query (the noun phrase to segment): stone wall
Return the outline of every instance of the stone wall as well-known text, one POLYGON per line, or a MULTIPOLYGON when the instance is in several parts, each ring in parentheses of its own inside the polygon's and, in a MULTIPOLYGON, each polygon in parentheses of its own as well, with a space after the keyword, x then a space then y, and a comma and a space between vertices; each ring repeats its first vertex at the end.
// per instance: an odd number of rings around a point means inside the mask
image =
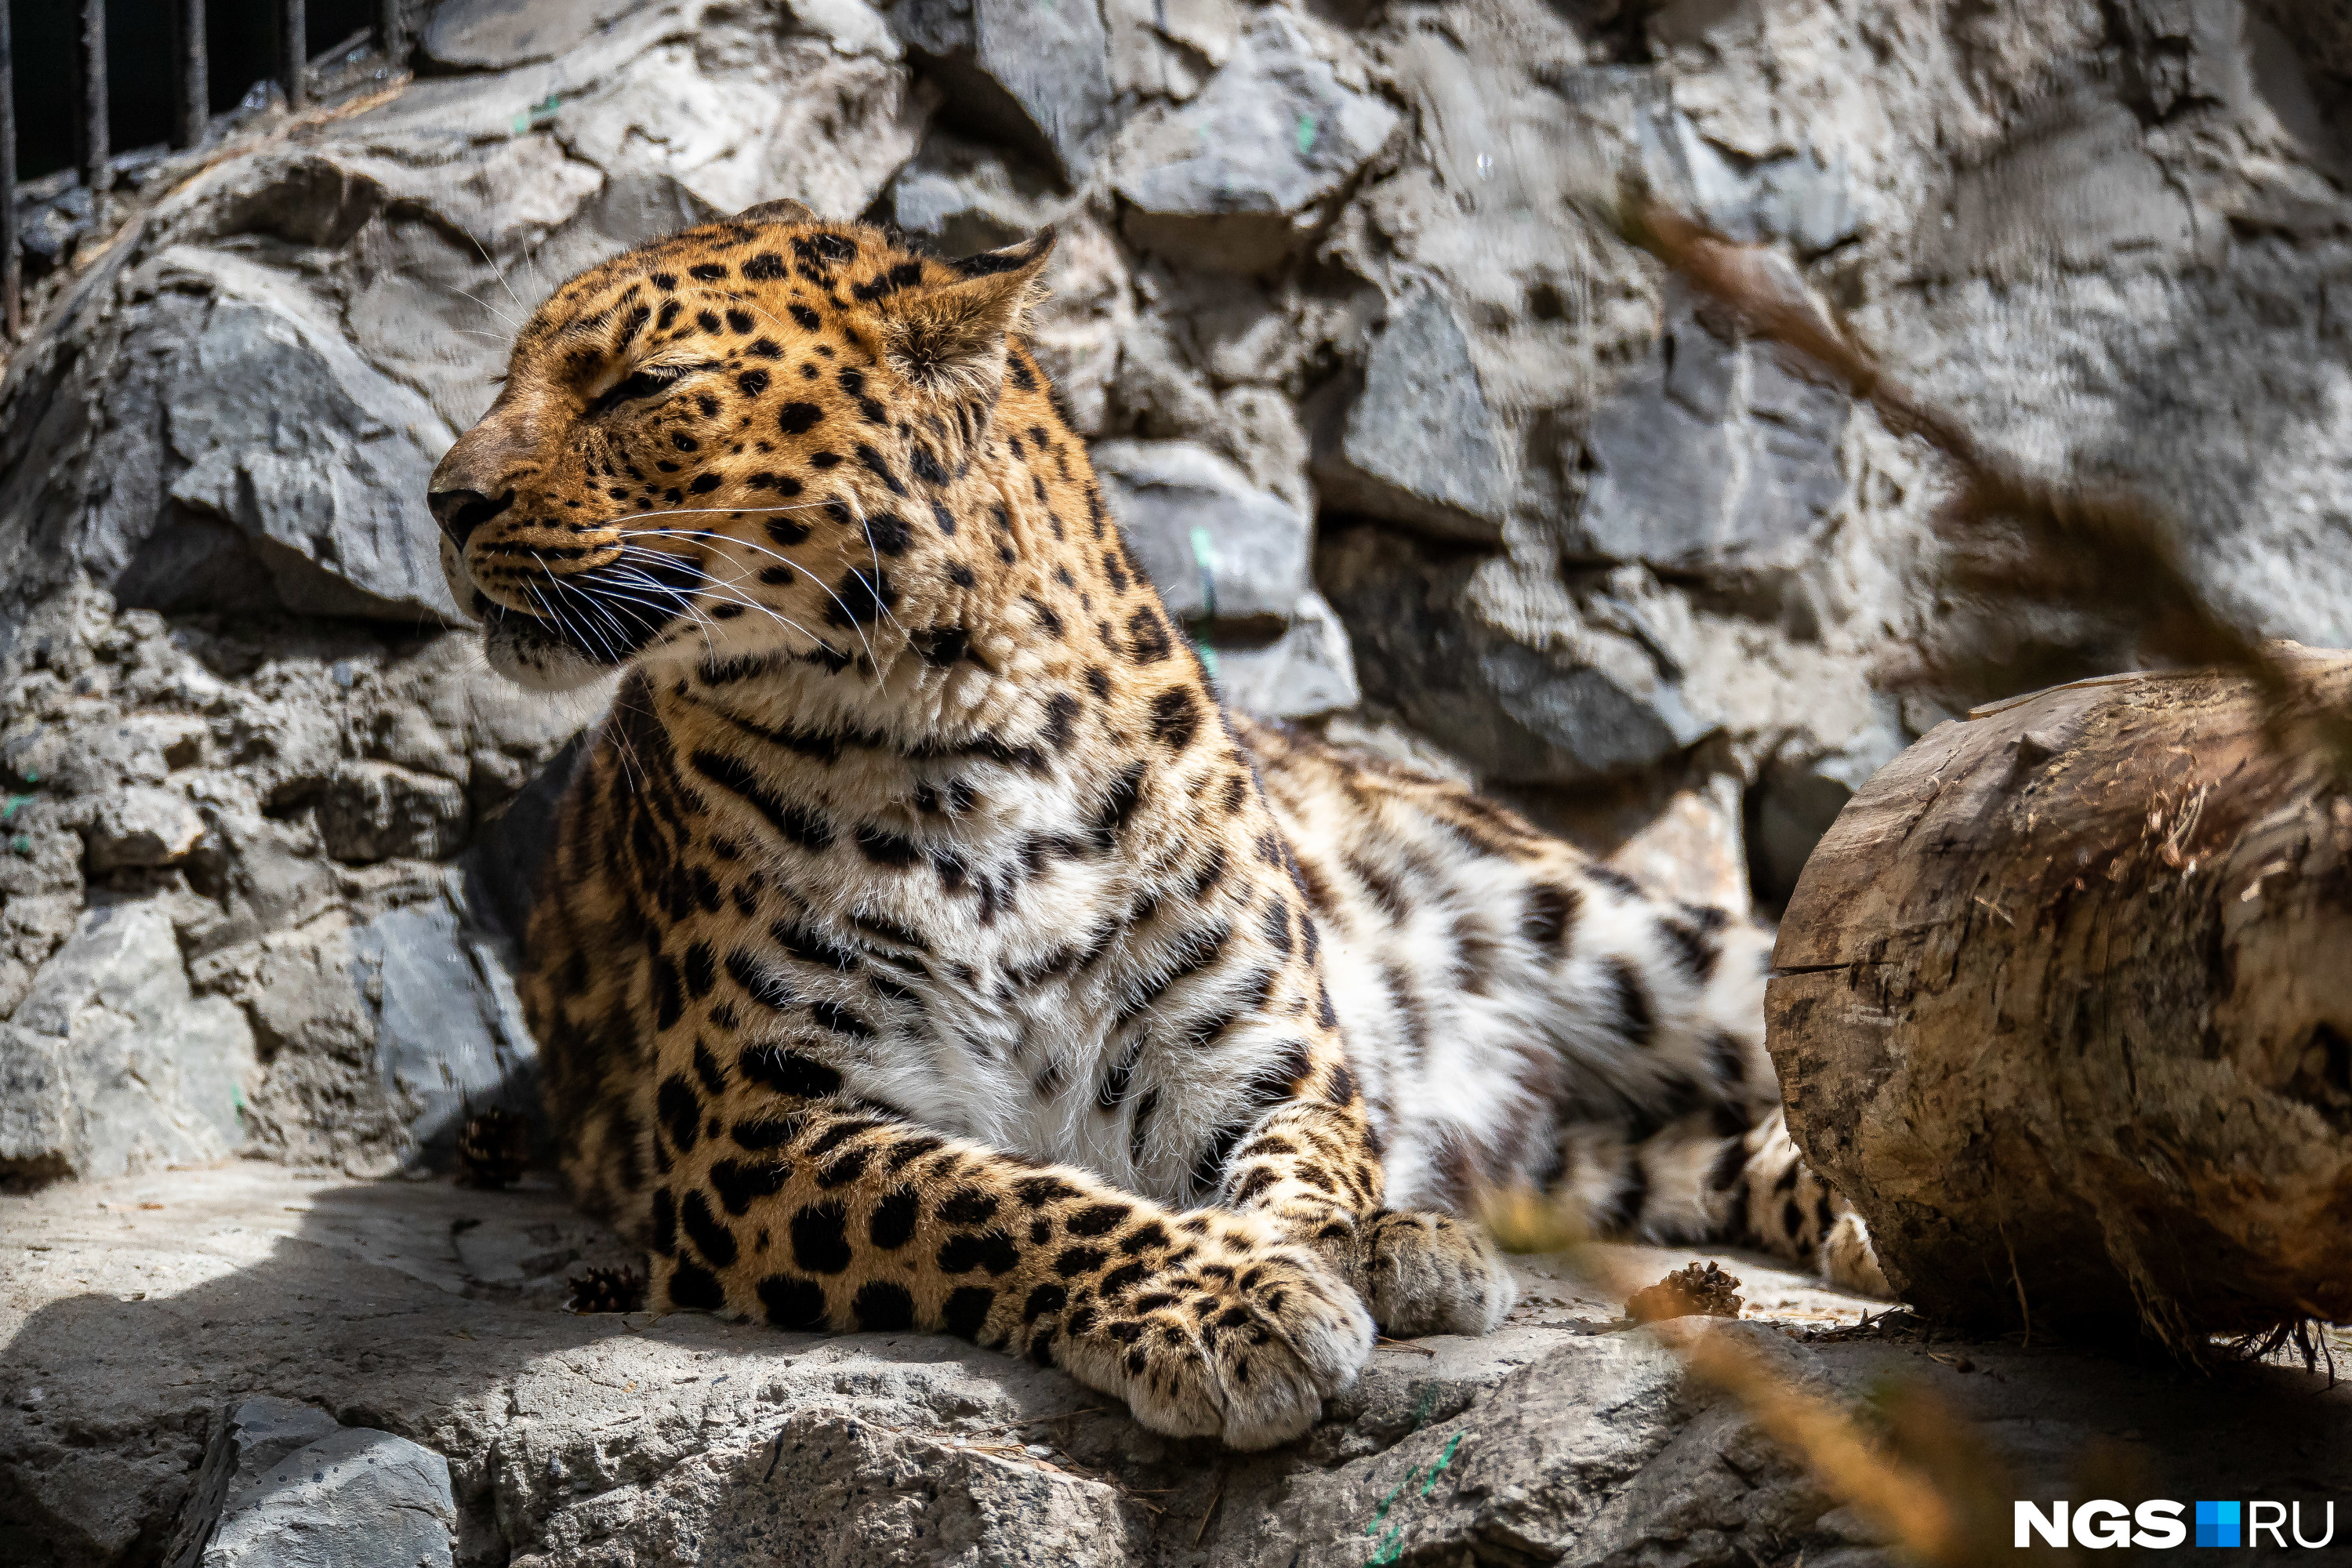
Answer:
POLYGON ((242 1150, 372 1173, 436 1156, 468 1106, 529 1102, 530 1056, 505 978, 505 935, 542 798, 525 790, 594 705, 529 699, 488 676, 450 616, 421 494, 436 455, 487 403, 510 326, 569 270, 692 219, 786 195, 961 252, 1056 224, 1062 237, 1037 336, 1136 543, 1241 704, 1473 776, 1661 884, 1742 905, 1778 895, 1853 785, 1948 710, 2000 691, 1890 691, 1874 681, 1959 635, 1990 642, 2007 689, 2132 664, 2128 630, 2046 608, 1972 612, 1937 586, 1934 471, 1921 454, 1714 316, 1585 216, 1626 174, 1779 257, 1921 386, 2052 472, 2138 484, 2178 511, 2196 569, 2250 626, 2319 644, 2352 643, 2352 43, 2342 7, 2233 0, 1245 2, 1242 0, 446 0, 426 17, 411 81, 366 58, 339 63, 304 121, 251 108, 193 153, 128 159, 122 196, 43 204, 39 320, 0 391, 0 1173, 96 1175, 242 1150))

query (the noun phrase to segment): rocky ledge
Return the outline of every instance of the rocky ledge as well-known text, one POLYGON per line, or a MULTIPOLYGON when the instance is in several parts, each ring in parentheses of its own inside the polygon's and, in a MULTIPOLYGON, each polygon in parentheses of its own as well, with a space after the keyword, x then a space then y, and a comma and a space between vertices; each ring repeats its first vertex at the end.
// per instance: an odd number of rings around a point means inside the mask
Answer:
MULTIPOLYGON (((1635 1329, 1553 1258, 1522 1258, 1524 1304, 1496 1335, 1381 1346, 1360 1381, 1304 1442, 1260 1456, 1157 1438, 1068 1378, 950 1340, 913 1335, 800 1336, 693 1315, 575 1315, 561 1310, 567 1277, 626 1253, 549 1190, 471 1191, 437 1180, 355 1184, 247 1161, 0 1198, 6 1259, 0 1338, 0 1562, 78 1568, 160 1562, 217 1568, 303 1561, 340 1532, 376 1551, 336 1563, 496 1564, 1151 1565, 1510 1564, 1875 1564, 1886 1555, 1725 1398, 1685 1383, 1672 1342, 1697 1331, 1741 1335, 1793 1381, 1843 1400, 1922 1384, 1979 1424, 2036 1499, 2068 1495, 2092 1454, 2134 1469, 2151 1495, 2328 1495, 2332 1458, 2352 1448, 2352 1392, 2274 1366, 2237 1366, 2205 1381, 2041 1346, 1941 1345, 1853 1332, 1870 1303, 1828 1293, 1748 1257, 1715 1257, 1743 1282, 1748 1317, 1635 1329)), ((1700 1255, 1611 1248, 1649 1279, 1700 1255)))

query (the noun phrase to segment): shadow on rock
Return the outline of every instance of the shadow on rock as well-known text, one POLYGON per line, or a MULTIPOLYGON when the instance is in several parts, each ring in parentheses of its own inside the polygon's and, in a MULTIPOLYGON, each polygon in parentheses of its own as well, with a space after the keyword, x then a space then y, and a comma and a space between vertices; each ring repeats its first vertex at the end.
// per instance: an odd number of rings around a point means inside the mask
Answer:
MULTIPOLYGON (((1270 1454, 1242 1456, 1142 1433, 1115 1404, 1061 1375, 947 1339, 916 1335, 806 1336, 695 1316, 567 1314, 567 1276, 629 1255, 543 1184, 492 1193, 430 1181, 351 1184, 248 1162, 0 1198, 12 1272, 0 1340, 0 1563, 92 1568, 176 1562, 205 1510, 298 1449, 233 1433, 227 1414, 352 1463, 447 1464, 458 1565, 709 1564, 1212 1565, 1320 1568, 1406 1562, 1760 1563, 1887 1561, 1864 1528, 1819 1492, 1727 1402, 1689 1387, 1659 1337, 1612 1327, 1612 1307, 1580 1299, 1540 1259, 1526 1263, 1527 1305, 1496 1335, 1384 1349, 1307 1440, 1270 1454), (254 1452, 243 1480, 222 1480, 225 1440, 254 1452)), ((1972 1345, 1964 1357, 1916 1342, 1811 1340, 1792 1323, 1725 1322, 1789 1377, 1853 1400, 1900 1379, 1927 1383, 2006 1451, 2031 1499, 2076 1494, 2088 1455, 2154 1496, 2329 1497, 2329 1457, 2352 1447, 2352 1393, 2295 1372, 2246 1366, 2205 1382, 2056 1352, 1972 1345)), ((308 1458, 278 1494, 331 1487, 325 1465, 308 1458)), ((1746 1260, 1730 1260, 1756 1291, 1802 1289, 1746 1260)), ((246 1516, 213 1545, 272 1539, 246 1516)))

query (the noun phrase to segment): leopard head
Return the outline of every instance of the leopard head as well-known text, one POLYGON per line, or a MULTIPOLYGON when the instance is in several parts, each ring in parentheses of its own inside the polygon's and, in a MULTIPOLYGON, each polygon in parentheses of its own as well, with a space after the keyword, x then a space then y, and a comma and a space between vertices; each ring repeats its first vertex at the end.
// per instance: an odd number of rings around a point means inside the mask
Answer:
POLYGON ((777 202, 635 249, 566 281, 518 333, 500 395, 436 467, 427 502, 441 530, 442 564, 457 601, 480 620, 490 665, 528 687, 574 688, 625 665, 772 658, 873 660, 877 643, 903 634, 900 597, 972 580, 951 542, 958 521, 942 498, 983 448, 1008 362, 1017 380, 1035 381, 1012 340, 1052 246, 1052 234, 956 262, 919 256, 866 226, 822 222, 798 203, 777 202))

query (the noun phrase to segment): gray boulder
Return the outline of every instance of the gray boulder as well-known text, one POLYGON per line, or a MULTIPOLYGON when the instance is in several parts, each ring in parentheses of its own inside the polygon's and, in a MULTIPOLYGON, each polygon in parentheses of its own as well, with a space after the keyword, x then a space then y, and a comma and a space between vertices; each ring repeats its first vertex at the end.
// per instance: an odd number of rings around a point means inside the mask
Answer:
POLYGON ((957 258, 1007 246, 1061 218, 1074 205, 1072 198, 1056 190, 1050 171, 1014 154, 947 132, 935 132, 894 178, 886 197, 891 220, 903 231, 930 242, 942 254, 957 258))
POLYGON ((1441 535, 1487 542, 1497 541, 1516 491, 1515 460, 1505 447, 1499 421, 1483 394, 1465 333, 1453 305, 1439 289, 1417 286, 1396 308, 1367 355, 1362 389, 1349 406, 1338 439, 1318 455, 1314 475, 1331 503, 1345 510, 1407 523, 1441 535))
POLYGON ((210 1448, 167 1568, 448 1568, 457 1519, 447 1459, 418 1444, 380 1430, 343 1427, 320 1411, 283 1400, 260 1396, 231 1405, 210 1448))
POLYGON ((245 1142, 241 1107, 257 1066, 252 1031, 240 1009, 217 996, 193 994, 169 914, 160 900, 93 908, 83 913, 73 933, 39 971, 0 1036, 0 1173, 93 1177, 220 1158, 245 1142))
POLYGON ((425 399, 362 361, 336 324, 315 319, 299 291, 259 268, 225 257, 183 253, 164 268, 163 286, 205 292, 213 301, 180 369, 165 386, 162 410, 172 451, 185 465, 166 493, 182 507, 226 521, 248 537, 287 608, 301 613, 458 618, 439 569, 436 539, 423 500, 433 461, 455 437, 425 399))
POLYGON ((1680 672, 1643 627, 1588 624, 1571 604, 1556 605, 1554 620, 1535 623, 1483 596, 1476 565, 1457 556, 1431 556, 1405 540, 1359 526, 1326 541, 1318 555, 1318 575, 1351 637, 1365 695, 1492 781, 1531 784, 1574 784, 1656 767, 1692 745, 1716 726, 1694 714, 1676 680, 1680 672))
POLYGON ((1677 571, 1739 568, 1803 549, 1827 521, 1847 489, 1840 453, 1852 408, 1843 393, 1793 373, 1771 348, 1729 342, 1686 309, 1671 313, 1652 360, 1596 411, 1584 440, 1585 494, 1565 538, 1577 552, 1619 560, 1638 560, 1677 571))
POLYGON ((311 1405, 265 1395, 236 1401, 219 1413, 216 1431, 206 1447, 194 1487, 164 1553, 165 1568, 200 1568, 208 1543, 233 1496, 241 1502, 250 1500, 258 1483, 279 1461, 312 1442, 341 1430, 334 1417, 311 1405))
POLYGON ((1192 442, 1121 440, 1101 443, 1093 448, 1092 458, 1132 553, 1179 619, 1265 626, 1287 622, 1307 587, 1311 519, 1252 483, 1234 464, 1192 442))
POLYGON ((329 777, 317 812, 321 841, 328 856, 341 862, 362 864, 394 858, 442 859, 455 853, 466 841, 467 803, 464 790, 453 781, 381 762, 361 761, 339 764, 329 777))
POLYGON ((2352 6, 2344 0, 2255 0, 2252 8, 2309 52, 2317 67, 2341 79, 2352 80, 2352 6))
POLYGON ((535 1077, 537 1047, 522 1018, 510 977, 511 949, 463 918, 452 901, 436 900, 387 911, 353 933, 351 947, 354 981, 375 1012, 375 1059, 415 1145, 431 1161, 446 1163, 467 1116, 494 1107, 537 1120, 540 1114, 535 1077))
POLYGON ((931 80, 945 93, 956 114, 984 134, 1013 142, 1045 162, 1066 184, 1079 184, 1090 174, 1106 134, 1114 127, 1114 98, 1108 38, 1097 0, 1064 0, 1050 5, 1024 0, 899 0, 888 12, 891 26, 931 80))
POLYGON ((1127 230, 1143 247, 1196 265, 1250 272, 1278 263, 1316 224, 1313 208, 1340 192, 1400 125, 1400 115, 1361 80, 1343 79, 1349 47, 1287 10, 1269 7, 1252 18, 1229 59, 1196 98, 1139 126, 1120 154, 1114 189, 1129 208, 1127 230))
POLYGON ((1244 711, 1277 719, 1313 718, 1354 708, 1361 699, 1351 644, 1338 615, 1321 595, 1309 592, 1293 606, 1291 623, 1270 643, 1254 645, 1213 642, 1204 631, 1198 633, 1203 659, 1223 700, 1244 711))
POLYGON ((1348 633, 1330 606, 1309 584, 1312 521, 1296 507, 1252 483, 1236 465, 1192 442, 1118 440, 1097 444, 1092 457, 1129 550, 1177 616, 1185 621, 1223 700, 1246 711, 1275 718, 1307 718, 1351 707, 1360 699, 1348 633))
POLYGON ((444 0, 433 7, 420 40, 426 56, 444 65, 469 70, 499 69, 551 59, 573 50, 627 13, 646 7, 649 0, 444 0))
POLYGON ((207 830, 204 819, 184 795, 169 789, 132 785, 100 798, 85 830, 91 869, 102 871, 129 867, 162 867, 185 860, 207 830))

